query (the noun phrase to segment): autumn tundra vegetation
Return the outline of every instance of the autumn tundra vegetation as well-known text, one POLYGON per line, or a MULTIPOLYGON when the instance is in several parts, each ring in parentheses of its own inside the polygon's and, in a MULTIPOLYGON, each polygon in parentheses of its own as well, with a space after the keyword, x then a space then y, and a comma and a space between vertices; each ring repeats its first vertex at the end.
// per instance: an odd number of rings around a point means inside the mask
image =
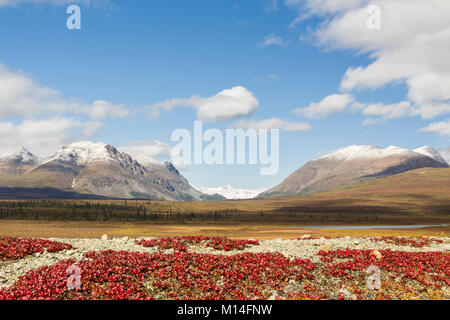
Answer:
POLYGON ((339 299, 359 300, 372 299, 450 299, 449 226, 398 230, 338 230, 304 229, 308 226, 377 225, 423 224, 440 225, 449 224, 448 171, 425 169, 406 173, 337 190, 310 195, 235 201, 178 202, 122 199, 118 200, 0 200, 0 229, 4 236, 0 237, 0 300, 32 299, 79 300, 92 299, 108 300, 213 299, 270 299, 293 300, 339 299), (71 282, 76 275, 79 280, 78 286, 71 282), (114 235, 102 235, 110 230, 114 235))
MULTIPOLYGON (((254 240, 234 240, 218 237, 191 236, 184 237, 144 240, 135 240, 136 245, 155 249, 155 252, 133 252, 108 250, 86 252, 83 259, 76 261, 72 258, 62 259, 55 264, 43 266, 25 273, 11 286, 0 288, 0 299, 80 299, 125 299, 142 300, 165 299, 290 299, 306 300, 327 299, 449 299, 450 271, 450 256, 448 252, 426 251, 411 251, 407 248, 426 248, 434 243, 441 244, 444 240, 433 238, 412 238, 382 237, 369 239, 378 242, 386 242, 405 246, 405 251, 354 249, 333 249, 320 246, 312 258, 288 257, 278 252, 250 252, 245 249, 257 247, 261 244, 254 240), (74 265, 79 269, 80 286, 70 289, 67 270, 74 265), (367 273, 369 267, 380 271, 379 284, 369 285, 371 275, 367 273), (205 246, 211 249, 210 253, 199 253, 192 250, 193 246, 205 246)), ((13 263, 36 254, 74 250, 71 244, 31 239, 0 237, 0 263, 13 263)), ((305 242, 316 240, 314 238, 304 237, 293 241, 305 242)))

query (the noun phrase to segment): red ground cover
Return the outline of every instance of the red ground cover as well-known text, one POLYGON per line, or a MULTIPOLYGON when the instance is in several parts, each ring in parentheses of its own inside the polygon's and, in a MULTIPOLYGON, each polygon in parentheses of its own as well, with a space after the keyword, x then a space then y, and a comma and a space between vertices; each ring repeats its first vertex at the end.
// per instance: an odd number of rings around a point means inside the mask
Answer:
POLYGON ((162 238, 150 240, 142 240, 135 242, 146 247, 157 247, 160 249, 174 249, 177 251, 186 251, 188 245, 204 243, 207 247, 211 247, 217 250, 229 251, 234 250, 242 250, 250 246, 255 245, 259 245, 259 242, 254 240, 235 240, 227 238, 221 237, 192 236, 191 236, 186 236, 182 237, 162 238))
POLYGON ((440 252, 411 252, 380 250, 382 258, 376 257, 371 250, 348 250, 318 251, 321 262, 314 263, 307 259, 290 259, 278 253, 244 253, 233 255, 198 254, 180 251, 171 254, 157 253, 153 254, 130 252, 91 252, 86 254, 86 258, 76 264, 80 269, 81 288, 77 290, 69 290, 67 286, 67 270, 75 261, 66 259, 55 265, 34 270, 21 277, 11 288, 0 290, 0 299, 266 299, 270 297, 285 299, 360 299, 375 298, 380 299, 405 298, 405 294, 421 295, 423 291, 430 297, 439 298, 443 288, 450 285, 450 254, 440 252), (373 293, 367 289, 365 283, 368 276, 366 271, 369 266, 377 266, 382 271, 382 289, 373 293), (339 291, 344 285, 347 289, 347 295, 339 291))
POLYGON ((293 277, 297 279, 312 277, 310 272, 316 267, 308 260, 296 259, 290 260, 280 254, 268 253, 253 254, 247 253, 230 256, 177 252, 171 255, 160 253, 155 254, 105 251, 87 253, 87 258, 77 264, 81 270, 81 289, 72 291, 67 289, 67 268, 75 262, 71 260, 65 260, 55 265, 34 270, 22 277, 9 289, 0 291, 0 299, 141 299, 264 299, 269 297, 273 290, 281 290, 288 278, 293 277))
POLYGON ((17 260, 25 257, 31 254, 38 253, 42 253, 46 248, 47 252, 53 253, 72 248, 73 247, 69 244, 40 239, 9 237, 0 236, 0 260, 17 260))

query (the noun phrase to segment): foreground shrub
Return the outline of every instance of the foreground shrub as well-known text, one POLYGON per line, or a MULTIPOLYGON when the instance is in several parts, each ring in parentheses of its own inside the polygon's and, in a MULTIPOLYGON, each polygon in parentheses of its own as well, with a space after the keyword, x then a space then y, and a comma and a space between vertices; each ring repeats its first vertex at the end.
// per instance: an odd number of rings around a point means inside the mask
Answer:
POLYGON ((200 244, 204 244, 205 246, 214 248, 216 250, 230 251, 233 250, 242 250, 250 246, 255 245, 259 245, 258 241, 252 240, 235 240, 223 237, 190 236, 186 236, 182 237, 160 238, 159 239, 145 240, 136 241, 136 243, 146 247, 157 247, 161 250, 169 249, 173 249, 176 251, 186 251, 188 245, 200 244))
POLYGON ((87 258, 75 265, 80 269, 81 287, 77 290, 69 290, 67 284, 67 269, 76 261, 68 259, 53 266, 47 266, 29 272, 18 280, 11 288, 0 290, 0 299, 115 299, 230 299, 266 299, 275 293, 280 295, 289 279, 313 279, 312 272, 316 266, 309 260, 298 259, 290 260, 279 253, 263 253, 255 254, 247 253, 229 256, 178 252, 171 254, 157 253, 157 254, 106 251, 86 253, 87 258))
POLYGON ((37 253, 43 253, 45 248, 48 252, 53 253, 72 248, 72 245, 64 243, 40 239, 22 238, 12 237, 8 237, 0 236, 0 260, 17 260, 25 257, 32 254, 37 253))

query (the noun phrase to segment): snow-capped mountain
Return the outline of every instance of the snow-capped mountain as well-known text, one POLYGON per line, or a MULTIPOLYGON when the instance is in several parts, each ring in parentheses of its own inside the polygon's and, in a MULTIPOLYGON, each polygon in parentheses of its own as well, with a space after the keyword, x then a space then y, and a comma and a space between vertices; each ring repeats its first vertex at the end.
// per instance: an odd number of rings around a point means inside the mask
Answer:
POLYGON ((4 154, 0 155, 0 162, 15 162, 23 164, 29 164, 29 165, 37 163, 39 160, 39 158, 24 148, 19 148, 21 149, 11 150, 9 151, 4 154))
POLYGON ((112 152, 114 148, 109 148, 108 145, 101 143, 95 143, 87 141, 81 141, 83 142, 78 142, 68 145, 62 147, 49 157, 45 162, 58 161, 64 161, 68 162, 73 161, 79 166, 88 164, 97 161, 118 161, 117 156, 117 152, 112 152))
POLYGON ((384 149, 380 147, 376 146, 368 146, 364 145, 360 146, 356 145, 352 145, 347 147, 341 148, 335 151, 325 155, 320 159, 328 159, 346 161, 361 159, 380 158, 391 156, 396 156, 400 155, 407 156, 414 156, 415 152, 408 149, 401 148, 396 146, 390 146, 384 149))
POLYGON ((425 167, 442 168, 450 167, 438 151, 431 147, 424 147, 413 150, 406 149, 394 146, 383 148, 376 146, 359 146, 354 145, 342 148, 307 163, 288 177, 279 185, 262 193, 258 197, 267 197, 279 195, 285 195, 308 194, 326 191, 346 186, 350 186, 362 182, 425 167))
POLYGON ((441 152, 429 146, 425 146, 417 149, 414 149, 413 151, 427 156, 435 160, 445 164, 448 164, 448 161, 447 161, 442 157, 441 152))
POLYGON ((3 180, 4 181, 10 176, 19 176, 28 170, 29 170, 38 164, 39 158, 24 148, 19 149, 11 150, 1 155, 0 156, 0 181, 3 180))
POLYGON ((85 141, 63 146, 43 161, 24 148, 10 151, 0 155, 0 187, 17 188, 51 188, 75 193, 117 198, 138 198, 168 200, 201 200, 244 199, 283 195, 305 194, 325 191, 399 173, 406 171, 426 167, 441 168, 450 167, 450 148, 437 150, 429 146, 411 150, 394 146, 383 148, 376 146, 351 146, 342 148, 309 162, 289 176, 279 185, 263 193, 259 190, 237 189, 230 186, 214 188, 194 188, 170 162, 161 163, 144 155, 122 152, 107 144, 85 141))
POLYGON ((223 187, 209 188, 200 188, 198 189, 204 193, 212 195, 217 194, 221 195, 227 199, 233 200, 244 199, 250 199, 254 198, 264 190, 238 189, 234 188, 229 185, 223 187))
POLYGON ((450 165, 450 147, 446 147, 448 148, 440 149, 439 152, 441 157, 450 165))
MULTIPOLYGON (((171 163, 161 163, 157 164, 145 162, 141 163, 132 158, 129 154, 119 151, 111 145, 84 141, 64 146, 40 163, 36 162, 27 167, 10 165, 9 162, 0 162, 0 187, 31 188, 52 188, 68 192, 118 198, 138 198, 160 200, 178 200, 193 201, 223 199, 222 197, 212 196, 203 193, 193 188, 171 163)), ((24 152, 21 159, 34 159, 34 155, 24 152)), ((11 159, 11 155, 0 157, 4 159, 11 159)))

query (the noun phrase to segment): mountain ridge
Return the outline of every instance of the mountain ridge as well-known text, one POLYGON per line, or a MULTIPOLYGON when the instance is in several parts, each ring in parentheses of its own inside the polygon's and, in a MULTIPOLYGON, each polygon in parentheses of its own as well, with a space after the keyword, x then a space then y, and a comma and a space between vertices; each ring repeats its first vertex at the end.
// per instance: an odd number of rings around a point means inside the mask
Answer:
POLYGON ((51 188, 60 190, 64 192, 74 192, 82 194, 114 198, 133 198, 157 200, 184 201, 195 201, 224 199, 217 195, 211 196, 193 188, 174 166, 169 162, 158 165, 141 164, 125 152, 121 152, 111 145, 86 141, 82 141, 63 146, 50 156, 41 161, 25 166, 20 162, 11 160, 1 155, 0 159, 4 159, 0 164, 0 187, 11 188, 51 188))
POLYGON ((310 161, 292 173, 278 185, 260 194, 257 198, 266 198, 276 196, 312 194, 331 190, 342 187, 354 185, 365 181, 393 175, 412 170, 425 167, 440 168, 448 168, 449 164, 440 154, 440 152, 429 146, 420 148, 413 150, 392 146, 383 149, 382 147, 364 145, 360 146, 352 145, 334 151, 316 159, 310 161))
POLYGON ((203 187, 198 189, 203 192, 207 194, 213 195, 214 194, 218 194, 230 200, 237 200, 250 199, 254 198, 264 190, 260 190, 242 189, 234 188, 230 185, 223 186, 225 187, 207 188, 203 187))

